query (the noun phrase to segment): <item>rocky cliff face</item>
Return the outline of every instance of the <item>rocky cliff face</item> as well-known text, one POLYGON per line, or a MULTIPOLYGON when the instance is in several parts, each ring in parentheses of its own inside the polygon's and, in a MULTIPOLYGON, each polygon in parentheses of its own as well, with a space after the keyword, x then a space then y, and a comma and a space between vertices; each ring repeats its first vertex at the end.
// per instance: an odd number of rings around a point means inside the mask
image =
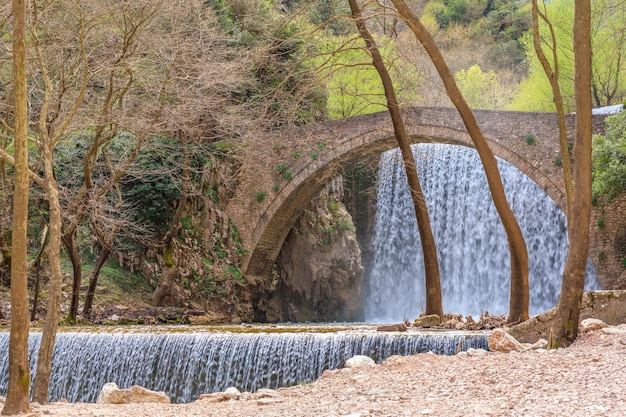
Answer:
POLYGON ((285 241, 277 262, 272 290, 266 301, 260 305, 267 321, 358 321, 363 319, 361 296, 361 289, 363 281, 363 268, 361 264, 361 254, 351 216, 340 201, 343 191, 341 177, 327 187, 316 200, 303 213, 297 221, 285 241))
POLYGON ((271 278, 262 282, 250 282, 242 275, 237 262, 244 250, 237 229, 230 221, 226 213, 216 210, 198 210, 196 206, 188 211, 201 214, 187 217, 186 225, 172 241, 166 254, 158 252, 127 261, 145 276, 153 287, 162 288, 164 272, 169 269, 172 275, 167 283, 167 292, 158 305, 180 307, 200 312, 219 321, 245 322, 314 321, 358 321, 363 319, 361 296, 363 273, 360 250, 351 216, 341 202, 343 195, 342 179, 338 178, 323 190, 319 197, 302 213, 284 243, 271 278))

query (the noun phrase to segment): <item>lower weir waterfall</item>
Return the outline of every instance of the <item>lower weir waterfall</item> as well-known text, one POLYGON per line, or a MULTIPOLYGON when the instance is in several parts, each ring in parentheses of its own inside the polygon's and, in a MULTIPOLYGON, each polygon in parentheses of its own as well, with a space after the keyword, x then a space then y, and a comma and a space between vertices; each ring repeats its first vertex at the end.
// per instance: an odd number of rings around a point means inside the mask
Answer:
MULTIPOLYGON (((108 382, 116 382, 120 388, 128 388, 133 385, 140 385, 152 390, 163 391, 175 402, 188 402, 196 400, 201 394, 222 391, 233 385, 241 391, 255 391, 261 388, 278 388, 312 381, 318 378, 325 369, 335 369, 344 366, 346 360, 355 355, 367 355, 379 363, 392 355, 405 355, 431 351, 437 354, 454 354, 457 348, 487 348, 486 335, 461 333, 378 333, 374 332, 288 333, 210 333, 205 330, 186 330, 179 327, 165 333, 161 328, 145 329, 151 333, 127 331, 123 332, 62 332, 58 334, 53 357, 50 400, 55 401, 64 398, 71 402, 95 402, 103 385, 108 382)), ((9 332, 2 331, 0 337, 0 395, 6 395, 9 332)), ((40 338, 40 333, 31 333, 29 341, 31 369, 35 368, 40 338)))
MULTIPOLYGON (((436 144, 412 145, 418 172, 427 203, 439 260, 444 312, 476 316, 487 310, 491 314, 507 314, 509 306, 510 276, 510 261, 506 235, 493 204, 481 162, 475 149, 460 146, 436 144)), ((423 257, 413 205, 406 182, 406 175, 398 149, 383 153, 379 167, 376 212, 372 253, 372 265, 364 290, 364 305, 366 320, 372 322, 398 322, 405 317, 413 319, 425 308, 423 257)), ((537 314, 556 305, 560 291, 561 276, 567 252, 567 229, 565 215, 540 187, 515 167, 502 160, 497 160, 508 200, 521 226, 529 252, 530 314, 537 314)), ((587 289, 600 289, 592 264, 588 262, 586 282, 587 289)))

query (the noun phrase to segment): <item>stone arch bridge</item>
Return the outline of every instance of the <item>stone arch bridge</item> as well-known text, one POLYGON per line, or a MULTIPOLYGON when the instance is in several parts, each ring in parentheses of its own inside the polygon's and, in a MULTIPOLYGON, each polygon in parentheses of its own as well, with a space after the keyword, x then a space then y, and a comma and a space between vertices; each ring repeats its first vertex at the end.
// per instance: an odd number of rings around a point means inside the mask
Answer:
MULTIPOLYGON (((283 242, 299 214, 318 194, 326 183, 345 168, 380 155, 384 151, 398 147, 388 112, 370 114, 272 132, 249 139, 238 188, 226 210, 239 228, 245 246, 250 251, 244 260, 242 269, 250 280, 269 277, 283 242)), ((514 165, 534 181, 563 209, 565 204, 563 173, 556 160, 559 156, 559 136, 556 115, 552 113, 497 111, 475 111, 476 118, 494 154, 514 165), (532 135, 532 143, 526 138, 532 135)), ((444 143, 474 147, 472 142, 455 108, 410 107, 403 110, 405 123, 413 143, 444 143)), ((594 132, 603 132, 604 116, 594 116, 594 132)), ((568 115, 569 132, 573 132, 574 116, 568 115)))

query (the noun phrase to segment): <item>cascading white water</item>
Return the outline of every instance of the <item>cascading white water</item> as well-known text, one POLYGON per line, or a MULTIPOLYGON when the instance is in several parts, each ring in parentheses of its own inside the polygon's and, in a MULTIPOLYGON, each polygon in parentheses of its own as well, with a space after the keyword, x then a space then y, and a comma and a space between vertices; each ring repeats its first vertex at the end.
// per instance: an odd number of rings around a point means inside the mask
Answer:
MULTIPOLYGON (((115 382, 122 388, 138 385, 154 390, 163 391, 175 402, 189 402, 197 399, 201 394, 222 391, 232 386, 244 391, 253 392, 261 388, 278 388, 315 380, 327 369, 334 369, 344 366, 346 360, 355 355, 367 355, 379 363, 392 355, 406 355, 431 351, 437 354, 453 355, 460 343, 464 351, 470 348, 487 348, 486 336, 477 334, 377 333, 255 333, 251 334, 182 332, 178 329, 176 333, 133 333, 63 332, 58 334, 53 357, 49 400, 54 401, 65 398, 71 402, 94 402, 105 382, 115 382)), ((0 332, 0 395, 6 395, 8 366, 8 332, 0 332)), ((29 337, 29 352, 32 368, 36 372, 36 358, 41 334, 35 333, 29 337)))
MULTIPOLYGON (((444 312, 477 316, 488 310, 490 314, 507 314, 509 307, 510 275, 510 260, 506 235, 492 201, 481 162, 476 151, 467 147, 438 144, 419 144, 412 147, 428 208, 439 260, 444 312)), ((393 322, 418 316, 425 308, 423 255, 413 205, 406 182, 406 176, 399 149, 384 152, 379 166, 377 200, 373 242, 373 261, 364 288, 365 319, 370 322, 393 322)), ((537 314, 556 305, 567 248, 566 220, 563 213, 541 188, 519 170, 505 161, 499 159, 498 164, 507 197, 523 231, 529 254, 530 313, 537 314)), ((592 264, 588 261, 586 283, 586 289, 600 289, 592 264)))

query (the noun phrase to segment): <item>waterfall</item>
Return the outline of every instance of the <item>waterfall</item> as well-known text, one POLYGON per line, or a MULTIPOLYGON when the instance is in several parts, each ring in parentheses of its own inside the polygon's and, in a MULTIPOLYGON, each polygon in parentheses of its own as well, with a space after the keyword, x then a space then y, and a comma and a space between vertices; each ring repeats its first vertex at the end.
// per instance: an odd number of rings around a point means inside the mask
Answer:
MULTIPOLYGON (((168 333, 126 333, 62 332, 58 334, 53 357, 50 387, 50 402, 65 398, 71 402, 94 402, 105 382, 115 382, 122 388, 138 385, 154 390, 163 391, 175 402, 190 402, 198 398, 200 394, 222 391, 233 385, 242 391, 253 392, 261 388, 279 388, 312 381, 318 378, 324 370, 343 367, 346 360, 355 355, 367 355, 379 363, 392 355, 406 355, 431 351, 437 354, 453 354, 461 342, 463 350, 470 348, 487 348, 486 335, 462 333, 437 334, 413 333, 228 333, 182 332, 168 333)), ((6 395, 9 332, 0 332, 0 395, 6 395)), ((36 372, 36 357, 41 337, 40 333, 31 333, 29 340, 29 351, 32 369, 36 372)))
MULTIPOLYGON (((474 149, 460 146, 436 144, 419 144, 412 147, 428 208, 439 261, 444 312, 477 316, 487 310, 491 314, 508 314, 510 285, 510 260, 506 235, 493 204, 479 156, 474 149)), ((366 279, 364 291, 364 304, 366 320, 372 322, 390 322, 417 317, 425 308, 423 255, 413 205, 409 192, 399 150, 395 149, 384 153, 379 166, 376 213, 374 226, 372 267, 366 279)), ((529 251, 530 314, 538 314, 556 305, 560 291, 561 278, 567 251, 567 228, 564 214, 539 186, 516 168, 505 161, 497 159, 507 198, 520 224, 529 251)), ((592 264, 587 263, 586 289, 600 289, 592 264)))

